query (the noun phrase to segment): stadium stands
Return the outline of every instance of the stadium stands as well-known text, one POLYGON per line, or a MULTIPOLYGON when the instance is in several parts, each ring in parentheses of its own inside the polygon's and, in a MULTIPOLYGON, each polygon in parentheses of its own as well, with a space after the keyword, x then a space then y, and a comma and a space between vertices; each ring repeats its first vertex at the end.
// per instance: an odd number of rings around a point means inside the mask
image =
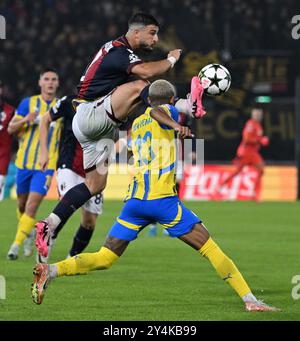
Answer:
POLYGON ((149 0, 141 6, 141 1, 135 0, 130 1, 131 7, 126 0, 110 1, 93 1, 83 2, 76 0, 13 1, 3 0, 0 6, 0 13, 5 16, 7 23, 7 35, 10 39, 1 42, 0 61, 0 73, 6 84, 6 96, 13 104, 17 104, 20 98, 26 94, 30 94, 36 91, 36 76, 42 66, 49 65, 56 67, 63 81, 60 90, 62 94, 70 92, 78 82, 79 78, 91 55, 96 52, 103 42, 120 34, 126 29, 127 20, 133 11, 141 9, 152 13, 160 20, 162 27, 160 48, 164 50, 171 46, 181 44, 185 51, 198 51, 204 53, 214 50, 220 51, 224 49, 224 24, 229 28, 229 46, 231 54, 235 56, 248 51, 262 49, 266 50, 299 48, 291 38, 291 18, 296 12, 297 0, 269 0, 262 2, 258 0, 251 1, 235 0, 221 2, 214 0, 207 1, 189 0, 149 0))

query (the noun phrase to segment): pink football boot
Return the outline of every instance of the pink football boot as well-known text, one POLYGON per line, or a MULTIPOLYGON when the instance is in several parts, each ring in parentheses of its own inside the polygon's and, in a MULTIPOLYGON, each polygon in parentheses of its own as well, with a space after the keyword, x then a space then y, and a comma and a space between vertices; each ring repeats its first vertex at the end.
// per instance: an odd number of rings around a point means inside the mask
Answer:
POLYGON ((199 78, 200 77, 194 76, 191 81, 191 91, 189 99, 190 101, 191 109, 192 113, 195 118, 199 118, 203 117, 206 113, 202 104, 202 97, 204 90, 204 88, 199 78))
POLYGON ((47 221, 42 220, 35 224, 36 230, 36 239, 35 244, 38 252, 40 256, 47 257, 48 255, 48 247, 49 241, 51 234, 48 223, 47 221))

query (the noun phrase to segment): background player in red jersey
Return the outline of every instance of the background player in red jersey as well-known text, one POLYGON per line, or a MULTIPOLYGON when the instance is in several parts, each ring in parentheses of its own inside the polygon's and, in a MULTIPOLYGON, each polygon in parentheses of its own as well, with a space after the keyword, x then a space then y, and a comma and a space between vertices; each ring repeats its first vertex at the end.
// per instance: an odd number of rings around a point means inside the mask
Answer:
POLYGON ((0 202, 3 198, 4 192, 5 178, 11 157, 12 147, 13 143, 13 139, 11 135, 7 132, 7 128, 14 114, 14 109, 15 108, 4 102, 3 97, 3 85, 0 79, 0 202))
POLYGON ((255 182, 254 195, 255 200, 257 193, 264 170, 264 162, 262 157, 259 151, 261 146, 267 146, 269 143, 269 139, 267 136, 263 136, 263 129, 261 123, 263 116, 263 110, 260 108, 253 108, 251 112, 251 117, 246 123, 243 129, 242 140, 237 150, 236 158, 232 162, 237 165, 237 167, 234 172, 221 183, 219 190, 226 184, 242 171, 245 166, 252 166, 256 168, 258 175, 255 182))

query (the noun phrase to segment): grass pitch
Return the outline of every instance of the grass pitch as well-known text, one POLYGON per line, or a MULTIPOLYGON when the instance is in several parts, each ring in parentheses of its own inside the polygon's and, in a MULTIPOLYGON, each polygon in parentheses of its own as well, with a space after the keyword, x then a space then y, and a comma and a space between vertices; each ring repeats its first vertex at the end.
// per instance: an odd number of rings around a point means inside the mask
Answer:
MULTIPOLYGON (((257 297, 282 309, 280 313, 244 313, 242 302, 229 286, 220 279, 208 261, 182 242, 162 235, 162 228, 157 237, 148 237, 146 228, 137 240, 132 243, 122 257, 110 270, 94 272, 88 275, 60 278, 51 283, 41 306, 37 306, 32 303, 30 295, 34 257, 24 258, 21 251, 18 261, 6 261, 6 254, 16 232, 15 201, 7 200, 0 203, 0 275, 5 276, 6 282, 6 300, 0 300, 0 320, 77 320, 134 321, 138 320, 159 321, 247 320, 300 320, 300 300, 293 300, 291 293, 294 286, 291 282, 294 275, 300 275, 299 258, 300 227, 299 223, 300 203, 264 203, 240 202, 234 203, 190 202, 186 203, 204 222, 214 238, 225 252, 233 259, 257 297)), ((103 215, 99 218, 96 231, 91 242, 86 251, 91 252, 98 250, 104 240, 106 234, 122 207, 122 202, 106 201, 103 215)), ((78 211, 69 221, 61 233, 51 258, 51 263, 60 260, 67 255, 73 235, 79 224, 78 211)), ((56 203, 49 201, 43 203, 37 218, 45 217, 56 203)))

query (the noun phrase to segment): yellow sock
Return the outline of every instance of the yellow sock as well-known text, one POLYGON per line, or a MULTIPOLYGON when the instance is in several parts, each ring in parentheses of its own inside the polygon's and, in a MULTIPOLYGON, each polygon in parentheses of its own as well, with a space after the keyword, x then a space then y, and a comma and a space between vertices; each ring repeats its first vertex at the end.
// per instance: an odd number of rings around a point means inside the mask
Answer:
POLYGON ((18 226, 17 232, 14 243, 20 246, 27 237, 28 237, 32 230, 35 224, 35 219, 29 216, 25 213, 21 216, 21 217, 19 221, 18 226))
POLYGON ((85 274, 90 271, 97 270, 102 270, 110 268, 112 264, 116 262, 119 257, 112 251, 105 247, 101 247, 100 251, 93 253, 85 253, 79 254, 75 256, 60 262, 54 264, 57 268, 57 277, 64 276, 74 275, 81 274, 85 274))
POLYGON ((236 291, 241 298, 247 294, 249 294, 251 291, 243 277, 231 259, 227 257, 215 242, 210 238, 208 240, 202 247, 199 251, 204 257, 208 258, 211 263, 221 278, 230 284, 232 288, 236 291))
POLYGON ((16 210, 16 214, 18 222, 19 221, 22 215, 22 214, 17 206, 16 210))

